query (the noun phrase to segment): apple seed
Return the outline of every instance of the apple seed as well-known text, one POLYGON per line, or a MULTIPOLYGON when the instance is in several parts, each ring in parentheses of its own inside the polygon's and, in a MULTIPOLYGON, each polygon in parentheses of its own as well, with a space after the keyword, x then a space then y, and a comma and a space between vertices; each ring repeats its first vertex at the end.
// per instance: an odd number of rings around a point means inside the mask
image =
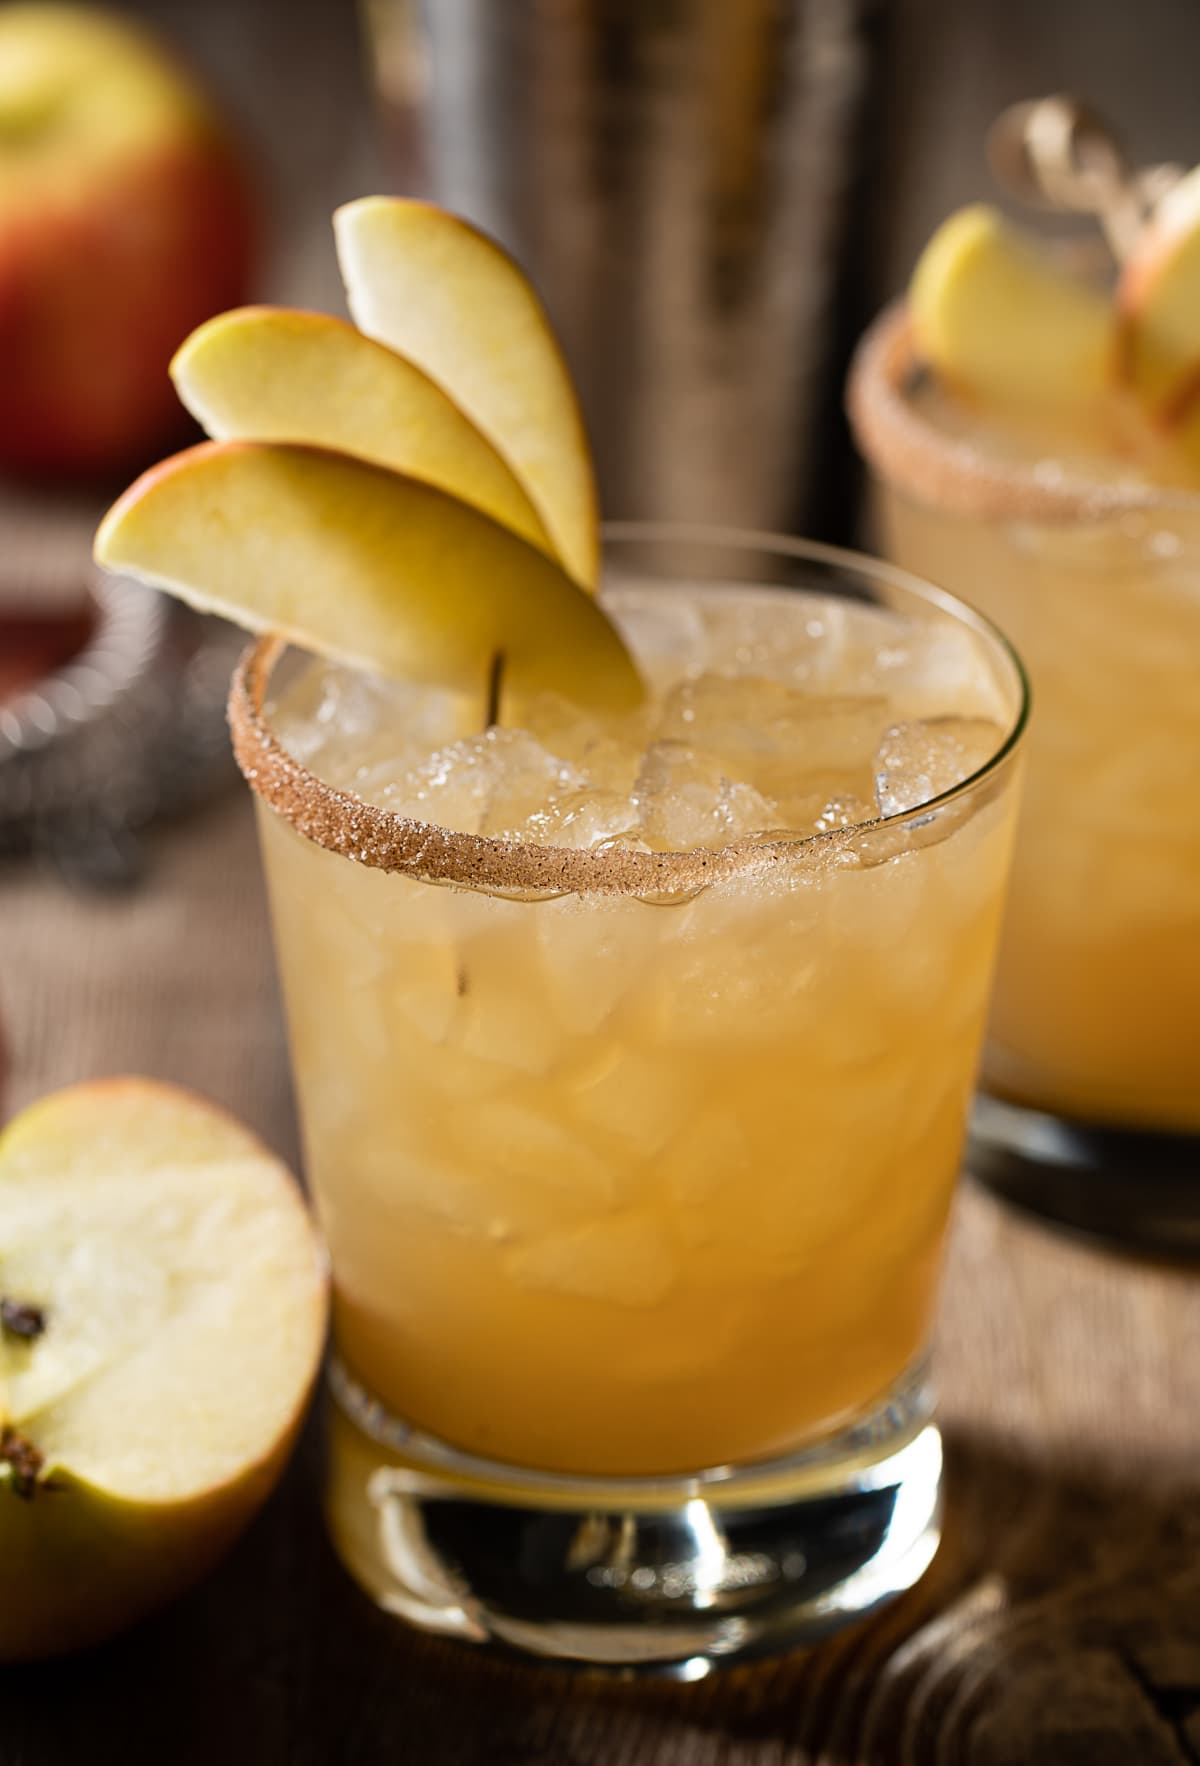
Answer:
POLYGON ((40 1337, 46 1328, 46 1316, 43 1308, 34 1304, 18 1301, 3 1295, 0 1299, 0 1330, 5 1338, 31 1342, 40 1337))
POLYGON ((0 1428, 0 1464, 7 1464, 13 1473, 9 1485, 16 1496, 25 1501, 31 1500, 35 1493, 38 1475, 43 1465, 43 1455, 26 1437, 8 1424, 0 1428))

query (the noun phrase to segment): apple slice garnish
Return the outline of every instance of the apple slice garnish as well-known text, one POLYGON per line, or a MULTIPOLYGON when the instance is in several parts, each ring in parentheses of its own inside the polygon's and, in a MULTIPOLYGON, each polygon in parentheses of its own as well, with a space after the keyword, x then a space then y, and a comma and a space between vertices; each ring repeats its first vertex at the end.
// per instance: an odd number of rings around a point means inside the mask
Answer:
POLYGON ((1181 179, 1161 199, 1151 219, 1141 231, 1125 263, 1116 291, 1120 322, 1120 366, 1122 375, 1152 417, 1169 430, 1200 414, 1200 171, 1199 167, 1181 179))
POLYGON ((910 283, 909 302, 916 351, 950 387, 997 408, 1068 408, 1101 398, 1112 380, 1116 343, 1115 320, 1104 294, 1068 272, 994 210, 981 203, 956 212, 935 232, 920 258, 910 283))
POLYGON ((281 1471, 303 1415, 324 1340, 327 1304, 326 1266, 302 1199, 287 1171, 238 1123, 191 1093, 144 1079, 84 1083, 40 1102, 15 1119, 0 1137, 0 1660, 25 1659, 95 1643, 178 1593, 208 1569, 264 1500, 281 1471))
POLYGON ((631 658, 598 601, 582 592, 558 563, 491 519, 428 484, 332 451, 282 443, 205 443, 153 467, 111 508, 96 534, 97 563, 162 587, 202 610, 221 613, 252 630, 271 630, 324 654, 403 678, 483 691, 496 659, 503 658, 505 684, 522 693, 550 688, 596 709, 624 709, 639 702, 642 686, 631 658))
POLYGON ((407 358, 435 380, 508 461, 530 495, 570 576, 586 587, 595 585, 598 565, 597 502, 590 451, 574 388, 544 307, 520 268, 496 243, 460 219, 425 203, 373 196, 344 205, 333 216, 337 249, 351 313, 360 330, 407 358))
POLYGON ((343 321, 325 315, 280 308, 252 307, 221 314, 196 330, 175 355, 170 372, 182 402, 213 439, 306 443, 333 449, 423 480, 474 506, 547 552, 554 550, 528 494, 504 459, 434 381, 412 364, 343 321))

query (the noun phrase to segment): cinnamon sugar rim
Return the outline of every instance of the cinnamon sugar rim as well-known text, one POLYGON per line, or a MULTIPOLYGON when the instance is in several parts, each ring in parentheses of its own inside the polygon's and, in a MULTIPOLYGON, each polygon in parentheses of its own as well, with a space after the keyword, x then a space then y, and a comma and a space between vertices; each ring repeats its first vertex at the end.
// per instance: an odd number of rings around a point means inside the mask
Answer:
MULTIPOLYGON (((829 857, 860 842, 866 833, 929 820, 932 810, 973 797, 981 785, 997 773, 1018 744, 1028 716, 1028 691, 1019 660, 998 631, 978 615, 971 618, 1003 647, 1018 676, 1022 704, 1005 740, 979 770, 943 794, 903 814, 825 833, 752 837, 719 849, 656 853, 610 845, 602 850, 557 848, 457 832, 390 811, 327 783, 288 752, 271 728, 263 708, 272 673, 288 644, 283 636, 265 635, 244 651, 231 682, 228 712, 235 758, 250 787, 301 835, 328 851, 371 868, 410 875, 421 880, 520 895, 580 893, 682 898, 716 882, 765 874, 786 861, 794 863, 799 848, 829 857)), ((922 592, 953 609, 962 604, 921 584, 922 592)), ((877 566, 900 581, 916 582, 900 572, 877 566)), ((807 549, 842 557, 833 548, 813 547, 807 549)))
POLYGON ((1200 511, 1200 495, 1186 490, 1132 483, 1102 483, 1077 473, 1018 465, 991 459, 970 442, 948 435, 917 412, 906 392, 918 364, 906 302, 900 301, 885 309, 863 335, 853 358, 847 385, 847 410, 861 450, 875 472, 891 486, 920 502, 953 513, 992 519, 1024 519, 1059 522, 1165 509, 1200 511))

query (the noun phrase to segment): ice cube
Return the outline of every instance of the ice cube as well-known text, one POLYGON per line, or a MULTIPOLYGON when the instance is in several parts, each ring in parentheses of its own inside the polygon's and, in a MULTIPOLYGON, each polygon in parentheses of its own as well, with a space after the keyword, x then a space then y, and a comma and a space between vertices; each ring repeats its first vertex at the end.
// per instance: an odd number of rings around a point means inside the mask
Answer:
POLYGON ((931 719, 952 715, 967 720, 978 717, 1002 722, 1009 708, 991 660, 989 648, 981 635, 947 616, 926 621, 910 622, 900 640, 889 646, 882 646, 875 660, 874 672, 877 682, 895 705, 898 717, 905 720, 931 719))
POLYGON ((576 794, 586 781, 576 767, 547 750, 537 739, 524 730, 493 729, 480 741, 488 743, 492 782, 480 831, 489 836, 523 839, 529 829, 536 830, 541 818, 551 811, 560 797, 576 794))
POLYGON ((1001 744, 1003 733, 999 725, 984 718, 940 717, 895 724, 885 731, 875 757, 876 801, 883 816, 902 814, 928 802, 970 777, 993 755, 1001 744))
POLYGON ((285 747, 298 758, 314 766, 333 783, 372 798, 436 747, 453 740, 461 730, 464 707, 463 694, 431 685, 399 681, 340 664, 314 661, 293 674, 267 712, 285 747))
POLYGON ((594 1053, 589 1061, 565 1082, 572 1114, 589 1132, 603 1134, 638 1158, 650 1158, 690 1114, 694 1093, 686 1081, 691 1063, 663 1061, 614 1041, 594 1053))
POLYGON ((701 1211, 720 1191, 745 1186, 754 1174, 756 1162, 753 1148, 741 1119, 725 1105, 704 1108, 684 1123, 662 1158, 660 1168, 675 1206, 683 1212, 676 1226, 685 1242, 703 1243, 712 1237, 713 1225, 701 1211))
POLYGON ((464 957, 457 972, 458 999, 444 1039, 451 1046, 479 1061, 487 1061, 507 1069, 535 1075, 546 1073, 558 1052, 560 1036, 556 1023, 540 1002, 513 984, 500 980, 489 985, 464 957))
POLYGON ((671 910, 620 897, 566 895, 556 900, 538 904, 533 912, 538 938, 541 977, 549 1010, 546 1016, 572 1034, 595 1032, 620 1007, 622 1002, 643 982, 660 941, 671 932, 667 918, 671 910))
POLYGON ((860 825, 875 818, 877 812, 874 804, 853 796, 836 796, 827 800, 814 820, 814 831, 826 832, 860 825))
POLYGON ((460 1138, 480 1176, 516 1196, 541 1198, 547 1225, 554 1225, 565 1212, 570 1218, 610 1210, 616 1195, 616 1185, 608 1164, 575 1126, 566 1121, 561 1111, 523 1098, 509 1090, 480 1101, 460 1127, 460 1138))
POLYGON ((555 794, 575 788, 579 782, 576 773, 523 730, 493 729, 447 744, 396 776, 388 777, 377 767, 359 777, 360 792, 396 812, 465 833, 516 834, 528 817, 542 809, 555 794))
POLYGON ((855 1134, 847 1135, 843 1124, 829 1137, 819 1134, 822 1111, 807 1119, 797 1116, 793 1134, 775 1135, 763 1146, 763 1123, 745 1103, 740 1110, 727 1104, 707 1109, 673 1142, 662 1157, 661 1170, 675 1205, 671 1228, 702 1266, 718 1267, 728 1280, 739 1272, 758 1278, 822 1254, 828 1242, 862 1211, 863 1198, 854 1181, 861 1161, 855 1134))
POLYGON ((479 833, 494 778, 489 755, 476 747, 481 738, 471 738, 434 751, 428 758, 395 776, 360 780, 361 793, 393 812, 467 833, 479 833))
POLYGON ((695 602, 704 627, 703 666, 713 669, 741 669, 788 683, 824 679, 840 658, 848 622, 845 603, 834 597, 806 594, 789 597, 774 591, 744 586, 734 594, 699 591, 695 602))
POLYGON ((512 1244, 529 1235, 545 1232, 548 1224, 566 1224, 587 1214, 587 1205, 573 1206, 569 1193, 560 1192, 549 1197, 536 1185, 498 1184, 493 1173, 481 1167, 469 1150, 410 1131, 401 1143, 370 1137, 366 1151, 356 1163, 352 1181, 370 1193, 371 1207, 389 1213, 412 1210, 431 1217, 457 1235, 486 1240, 494 1244, 512 1244))
POLYGON ((673 740, 654 742, 646 751, 634 790, 641 834, 655 850, 684 851, 696 848, 721 848, 738 839, 769 829, 778 824, 777 806, 746 781, 728 775, 722 763, 704 751, 673 740))
POLYGON ((780 795, 778 802, 780 827, 804 835, 857 826, 876 818, 878 813, 875 803, 842 789, 841 782, 835 775, 797 793, 780 795))
POLYGON ((671 1246, 660 1225, 646 1212, 633 1212, 546 1235, 509 1253, 505 1261, 510 1278, 521 1287, 630 1307, 652 1307, 666 1298, 676 1280, 676 1268, 671 1246))
POLYGON ((866 795, 870 790, 872 760, 887 706, 883 697, 823 693, 757 676, 733 677, 709 675, 681 684, 664 703, 659 733, 718 759, 729 778, 751 784, 758 792, 776 802, 805 795, 866 795))
POLYGON ((699 664, 706 649, 705 623, 688 587, 640 589, 627 584, 613 585, 614 591, 606 602, 616 624, 632 645, 644 677, 658 687, 679 676, 681 669, 699 664))
POLYGON ((737 1041, 770 1043, 802 1033, 813 1009, 809 984, 820 962, 822 895, 811 873, 782 866, 768 879, 736 879, 710 886, 686 908, 681 934, 664 947, 646 979, 642 1014, 656 1040, 665 1046, 705 1043, 715 1047, 737 1041))
POLYGON ((554 799, 542 810, 531 814, 520 831, 520 838, 537 844, 584 850, 618 839, 637 828, 637 811, 628 796, 605 790, 590 791, 585 789, 554 799))
POLYGON ((383 993, 383 1002, 397 1040, 395 1046, 407 1046, 409 1037, 415 1032, 430 1043, 441 1043, 448 1032, 458 1009, 458 959, 454 947, 448 943, 423 943, 407 940, 387 945, 391 971, 383 993))
POLYGON ((602 722, 555 693, 547 692, 536 695, 521 712, 521 723, 548 751, 570 763, 586 780, 587 788, 629 795, 648 733, 650 713, 649 702, 627 717, 609 716, 602 722))

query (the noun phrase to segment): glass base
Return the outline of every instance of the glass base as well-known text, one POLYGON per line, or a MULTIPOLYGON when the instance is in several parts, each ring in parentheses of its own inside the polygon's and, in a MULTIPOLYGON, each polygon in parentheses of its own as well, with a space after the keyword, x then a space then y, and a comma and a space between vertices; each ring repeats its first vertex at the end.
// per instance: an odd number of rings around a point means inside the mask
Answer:
POLYGON ((937 1551, 942 1455, 925 1369, 915 1369, 882 1406, 838 1435, 785 1459, 678 1476, 616 1480, 536 1473, 473 1458, 412 1430, 385 1411, 335 1359, 331 1369, 329 1518, 335 1544, 348 1568, 379 1605, 424 1630, 544 1658, 701 1678, 713 1664, 811 1641, 877 1608, 918 1580, 937 1551))
POLYGON ((1068 1121, 991 1096, 978 1096, 973 1115, 967 1163, 974 1175, 1006 1201, 1052 1222, 1127 1250, 1171 1258, 1200 1258, 1200 1137, 1162 1132, 1113 1129, 1068 1121))

